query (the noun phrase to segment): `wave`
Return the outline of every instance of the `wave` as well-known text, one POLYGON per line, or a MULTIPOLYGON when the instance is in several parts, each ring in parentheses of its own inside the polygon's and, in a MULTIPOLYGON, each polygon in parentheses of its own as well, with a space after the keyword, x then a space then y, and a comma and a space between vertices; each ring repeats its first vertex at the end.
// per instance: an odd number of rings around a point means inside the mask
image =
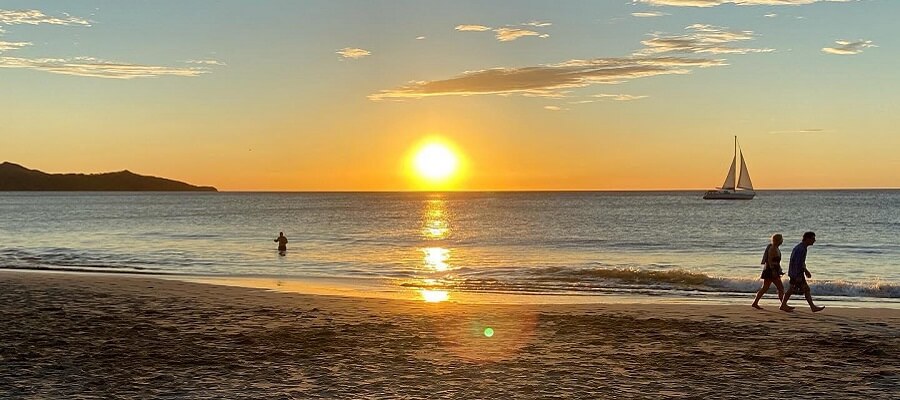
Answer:
MULTIPOLYGON (((495 278, 485 277, 459 278, 425 285, 431 287, 442 286, 448 289, 482 291, 537 292, 607 292, 660 293, 670 292, 681 295, 692 292, 696 293, 723 294, 731 293, 750 294, 755 293, 760 287, 759 279, 721 277, 684 269, 651 270, 636 268, 601 268, 579 269, 559 267, 548 267, 532 270, 525 276, 507 275, 495 278)), ((889 298, 900 298, 900 285, 876 279, 872 281, 862 282, 843 280, 831 280, 813 281, 810 286, 814 294, 819 296, 889 298)), ((413 283, 407 286, 421 286, 413 283)), ((769 289, 774 292, 774 287, 769 289)))

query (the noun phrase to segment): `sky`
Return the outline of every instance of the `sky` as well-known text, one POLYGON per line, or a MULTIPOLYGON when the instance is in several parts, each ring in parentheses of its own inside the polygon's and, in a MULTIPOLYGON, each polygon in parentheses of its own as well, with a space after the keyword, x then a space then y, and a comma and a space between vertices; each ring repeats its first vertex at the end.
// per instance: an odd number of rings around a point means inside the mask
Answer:
POLYGON ((0 4, 0 159, 48 172, 104 172, 125 170, 237 191, 556 190, 634 190, 709 189, 722 184, 730 164, 737 135, 756 189, 900 187, 900 53, 899 2, 895 0, 803 0, 377 1, 7 1, 0 4), (426 184, 409 169, 416 149, 434 140, 450 146, 458 157, 459 172, 441 185, 426 184))

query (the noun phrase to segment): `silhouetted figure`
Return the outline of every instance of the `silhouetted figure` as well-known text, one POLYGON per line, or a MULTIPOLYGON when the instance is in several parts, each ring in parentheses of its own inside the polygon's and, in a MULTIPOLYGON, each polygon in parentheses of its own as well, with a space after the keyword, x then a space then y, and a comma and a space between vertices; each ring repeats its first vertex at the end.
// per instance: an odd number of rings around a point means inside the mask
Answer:
POLYGON ((279 232, 279 237, 273 241, 278 243, 278 251, 282 253, 286 251, 287 247, 288 239, 284 236, 283 232, 279 232))
POLYGON ((790 278, 790 286, 784 296, 780 310, 788 312, 792 312, 794 308, 787 305, 789 299, 794 292, 803 292, 812 311, 817 312, 823 310, 825 306, 816 306, 813 302, 810 292, 810 288, 805 279, 813 277, 807 268, 805 263, 807 252, 807 248, 815 243, 816 239, 814 232, 805 232, 801 243, 795 246, 791 254, 788 274, 790 278))
POLYGON ((782 270, 780 263, 782 256, 779 246, 783 243, 783 236, 780 234, 774 234, 771 239, 771 243, 766 247, 761 264, 765 266, 759 279, 763 279, 763 283, 757 294, 752 306, 758 309, 762 309, 758 304, 761 298, 768 290, 770 285, 774 283, 778 292, 779 301, 783 301, 784 293, 784 289, 781 277, 784 273, 782 270))

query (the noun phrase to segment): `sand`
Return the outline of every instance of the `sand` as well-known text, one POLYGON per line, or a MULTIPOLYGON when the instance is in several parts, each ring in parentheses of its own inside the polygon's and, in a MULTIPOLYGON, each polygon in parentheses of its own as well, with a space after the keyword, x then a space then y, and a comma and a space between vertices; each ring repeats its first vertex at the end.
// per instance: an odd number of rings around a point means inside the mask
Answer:
POLYGON ((799 307, 793 315, 776 311, 777 300, 764 298, 762 312, 745 305, 600 304, 596 305, 490 305, 435 303, 295 294, 142 277, 0 271, 0 398, 163 398, 296 399, 319 398, 735 398, 789 398, 900 399, 900 310, 830 308, 817 315, 799 307))

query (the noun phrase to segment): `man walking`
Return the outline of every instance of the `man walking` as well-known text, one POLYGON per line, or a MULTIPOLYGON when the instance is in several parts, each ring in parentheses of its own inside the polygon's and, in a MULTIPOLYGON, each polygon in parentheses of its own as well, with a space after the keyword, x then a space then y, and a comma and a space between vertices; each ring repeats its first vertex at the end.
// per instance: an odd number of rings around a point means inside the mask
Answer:
POLYGON ((792 249, 788 273, 790 280, 790 286, 784 296, 780 310, 787 312, 791 312, 795 309, 787 304, 789 299, 794 292, 803 292, 812 312, 818 312, 823 310, 825 306, 816 306, 813 302, 810 292, 810 288, 805 279, 813 277, 807 268, 805 263, 808 247, 814 245, 816 238, 814 232, 804 232, 802 241, 792 249))

